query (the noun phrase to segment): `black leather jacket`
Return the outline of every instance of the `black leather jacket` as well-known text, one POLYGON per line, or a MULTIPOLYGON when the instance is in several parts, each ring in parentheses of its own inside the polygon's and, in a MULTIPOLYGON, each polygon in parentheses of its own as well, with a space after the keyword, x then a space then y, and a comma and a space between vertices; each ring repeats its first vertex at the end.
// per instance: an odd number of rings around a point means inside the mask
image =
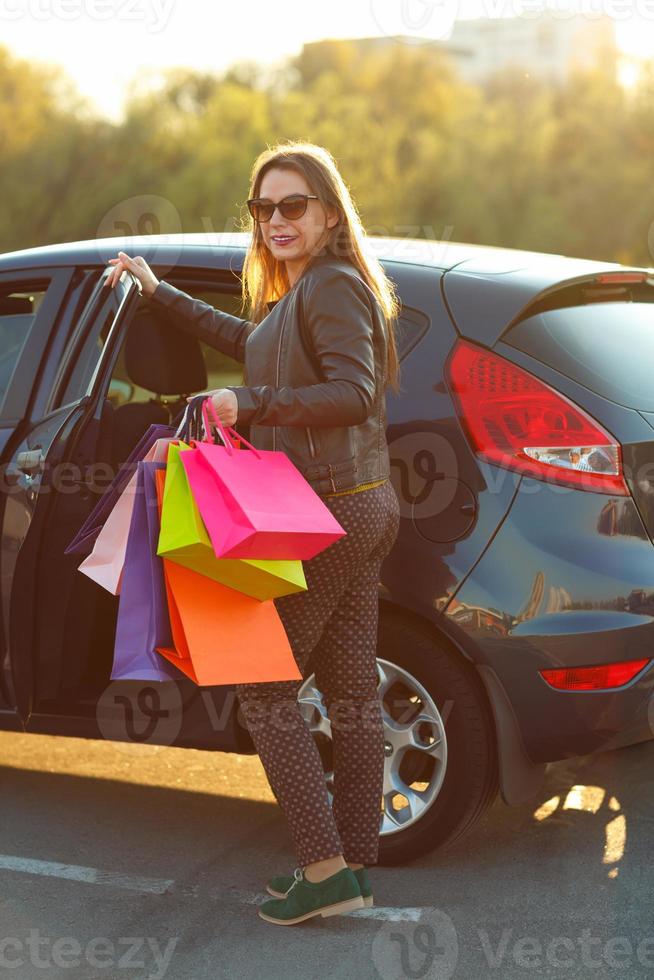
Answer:
POLYGON ((317 493, 327 494, 389 477, 390 467, 386 434, 386 404, 384 387, 387 359, 386 335, 383 329, 383 313, 375 296, 352 263, 328 253, 314 256, 297 280, 280 300, 268 302, 269 312, 259 324, 225 313, 161 280, 148 301, 167 309, 171 323, 244 364, 244 386, 231 387, 238 399, 237 424, 250 425, 250 440, 256 448, 284 451, 317 493))

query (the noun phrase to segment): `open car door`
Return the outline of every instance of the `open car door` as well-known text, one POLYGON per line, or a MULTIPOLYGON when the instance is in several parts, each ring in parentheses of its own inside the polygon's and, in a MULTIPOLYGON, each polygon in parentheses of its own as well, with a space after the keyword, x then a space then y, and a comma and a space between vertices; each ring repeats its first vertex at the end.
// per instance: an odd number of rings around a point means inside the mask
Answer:
MULTIPOLYGON (((40 386, 17 430, 5 467, 3 486, 4 507, 2 515, 2 574, 4 643, 3 680, 11 692, 22 728, 29 730, 35 691, 34 663, 36 643, 48 645, 48 635, 36 637, 37 628, 57 635, 56 602, 46 616, 36 616, 44 601, 43 583, 47 580, 49 603, 64 561, 80 563, 80 556, 64 556, 62 552, 97 500, 88 484, 98 476, 90 473, 88 462, 96 457, 90 443, 100 438, 104 398, 99 397, 98 344, 84 344, 84 338, 92 334, 108 341, 117 335, 139 300, 142 287, 127 270, 113 289, 102 285, 113 267, 109 265, 98 281, 78 321, 72 325, 54 364, 40 374, 40 386), (42 546, 45 531, 61 542, 61 550, 53 561, 52 552, 44 553, 42 546), (85 445, 78 445, 78 436, 83 432, 85 445)), ((39 659, 39 671, 48 669, 48 659, 39 659)), ((69 577, 61 576, 64 590, 69 577)), ((62 593, 61 604, 68 599, 62 593)))

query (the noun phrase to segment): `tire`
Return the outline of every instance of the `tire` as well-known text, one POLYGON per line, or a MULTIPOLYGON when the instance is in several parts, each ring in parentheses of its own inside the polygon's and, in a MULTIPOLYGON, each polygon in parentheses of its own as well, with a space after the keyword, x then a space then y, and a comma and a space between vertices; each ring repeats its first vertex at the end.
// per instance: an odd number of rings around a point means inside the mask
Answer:
MULTIPOLYGON (((404 863, 451 844, 468 833, 495 799, 499 790, 496 740, 493 719, 481 682, 470 664, 454 652, 427 627, 381 610, 379 623, 378 662, 381 667, 386 663, 397 667, 396 674, 407 676, 426 692, 442 728, 440 733, 445 739, 446 763, 433 769, 440 769, 439 779, 432 778, 432 784, 440 783, 437 793, 416 818, 407 820, 407 826, 385 832, 386 815, 380 836, 379 865, 394 865, 404 863)), ((395 695, 403 686, 401 680, 382 695, 385 723, 395 717, 397 703, 402 702, 406 713, 407 699, 395 695)), ((417 763, 418 775, 425 777, 433 764, 428 753, 415 753, 412 748, 409 756, 424 756, 417 763)), ((405 754, 409 779, 413 764, 405 754)), ((409 708, 417 717, 420 707, 409 708)))

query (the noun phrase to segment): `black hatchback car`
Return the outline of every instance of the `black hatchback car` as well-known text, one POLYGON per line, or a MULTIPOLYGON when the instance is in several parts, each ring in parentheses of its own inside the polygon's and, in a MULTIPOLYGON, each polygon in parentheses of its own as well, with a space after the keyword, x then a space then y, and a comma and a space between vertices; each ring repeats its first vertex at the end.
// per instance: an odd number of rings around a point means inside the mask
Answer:
MULTIPOLYGON (((378 684, 384 710, 387 757, 381 820, 380 863, 400 863, 451 841, 469 829, 499 793, 508 805, 533 799, 549 762, 644 741, 653 735, 654 544, 654 270, 548 254, 406 239, 369 239, 397 289, 402 305, 397 334, 402 366, 402 392, 387 395, 389 448, 402 517, 399 536, 381 571, 378 684)), ((110 291, 101 285, 119 248, 145 257, 157 275, 217 307, 241 316, 239 277, 248 236, 191 234, 160 238, 91 240, 12 252, 0 255, 0 443, 2 479, 0 726, 6 729, 253 753, 232 687, 198 687, 192 682, 110 681, 117 599, 76 570, 81 558, 63 552, 109 481, 149 425, 176 419, 190 393, 242 382, 242 366, 175 329, 164 330, 129 273, 110 291)), ((321 750, 328 789, 332 786, 330 727, 313 675, 303 685, 299 700, 321 750)))

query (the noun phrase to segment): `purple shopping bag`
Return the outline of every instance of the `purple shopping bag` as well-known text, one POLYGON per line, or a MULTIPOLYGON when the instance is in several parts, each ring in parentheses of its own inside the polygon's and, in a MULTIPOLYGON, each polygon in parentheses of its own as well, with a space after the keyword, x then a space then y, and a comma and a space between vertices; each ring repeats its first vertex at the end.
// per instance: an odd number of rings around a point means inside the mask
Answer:
POLYGON ((168 660, 156 651, 156 646, 169 647, 173 645, 167 602, 162 560, 156 553, 159 530, 159 519, 154 470, 165 467, 164 463, 138 461, 137 466, 137 487, 128 538, 118 612, 111 680, 132 679, 158 681, 182 679, 186 676, 168 660))
POLYGON ((195 397, 187 404, 178 426, 161 424, 153 424, 148 428, 121 467, 112 481, 65 550, 65 554, 77 553, 89 555, 92 550, 96 539, 107 519, 130 480, 135 474, 137 463, 148 456, 159 439, 170 440, 177 438, 187 439, 198 422, 197 416, 199 407, 206 396, 202 394, 195 397))
POLYGON ((82 554, 89 554, 98 535, 109 515, 134 473, 138 461, 144 458, 158 439, 174 436, 175 430, 173 426, 153 424, 147 430, 128 458, 121 466, 114 478, 65 550, 65 554, 77 553, 82 554))

